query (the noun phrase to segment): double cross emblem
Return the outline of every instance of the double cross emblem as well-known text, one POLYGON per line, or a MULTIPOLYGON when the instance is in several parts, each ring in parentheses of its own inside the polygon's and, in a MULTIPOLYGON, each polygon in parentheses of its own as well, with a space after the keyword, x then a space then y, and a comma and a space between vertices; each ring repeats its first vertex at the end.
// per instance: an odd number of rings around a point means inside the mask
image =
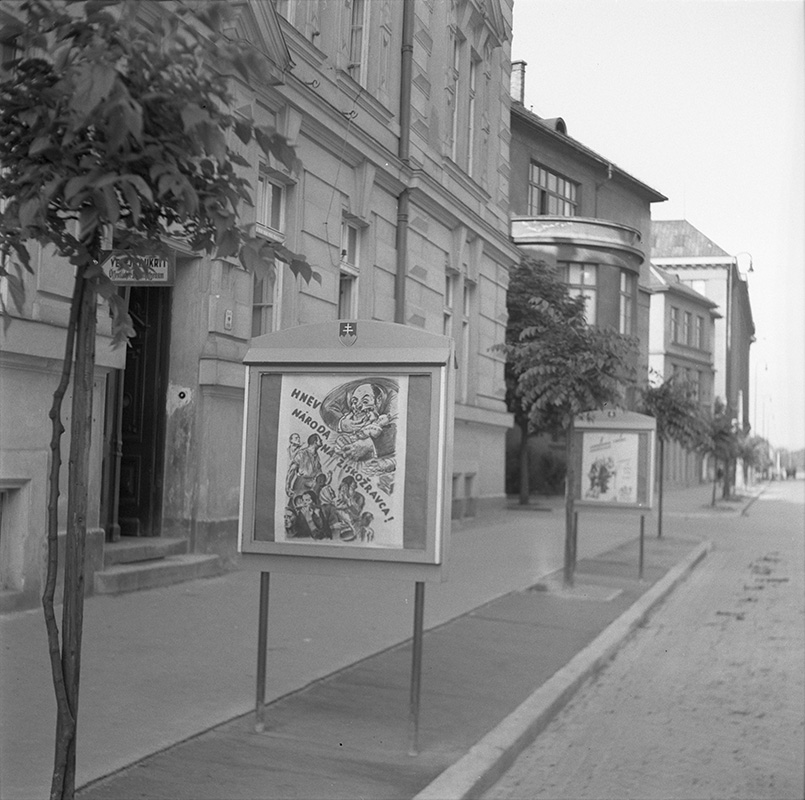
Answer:
POLYGON ((351 346, 357 341, 357 323, 353 322, 339 322, 339 340, 343 346, 351 346))

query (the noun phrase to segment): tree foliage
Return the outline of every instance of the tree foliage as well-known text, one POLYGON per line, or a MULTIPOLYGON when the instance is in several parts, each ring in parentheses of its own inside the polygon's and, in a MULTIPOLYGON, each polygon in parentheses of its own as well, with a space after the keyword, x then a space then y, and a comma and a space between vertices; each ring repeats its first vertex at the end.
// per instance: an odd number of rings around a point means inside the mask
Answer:
POLYGON ((707 421, 701 411, 701 407, 696 399, 691 385, 672 377, 657 385, 644 387, 641 392, 641 412, 655 418, 657 427, 657 438, 663 441, 676 441, 689 451, 700 450, 708 445, 708 430, 707 421))
POLYGON ((527 420, 530 432, 559 433, 566 430, 574 416, 622 402, 625 387, 634 381, 633 359, 636 353, 636 340, 611 331, 587 325, 583 298, 570 296, 567 286, 560 280, 555 271, 543 262, 526 259, 511 273, 508 294, 509 321, 505 343, 498 348, 506 354, 507 400, 509 408, 518 418, 527 420))
POLYGON ((0 252, 14 255, 0 264, 18 308, 23 300, 23 268, 30 271, 29 240, 49 245, 80 269, 94 264, 85 277, 95 279, 99 293, 111 302, 118 340, 131 332, 115 289, 98 265, 98 244, 105 232, 114 229, 114 248, 136 254, 166 253, 169 239, 178 240, 194 251, 239 259, 246 268, 272 270, 277 257, 308 281, 316 276, 305 258, 257 237, 239 222, 243 207, 252 205, 251 186, 243 170, 252 166, 237 149, 236 140, 246 147, 252 140, 291 169, 298 163, 294 150, 278 132, 232 110, 233 102, 227 70, 209 68, 224 65, 245 79, 263 74, 259 56, 219 32, 230 11, 226 2, 188 8, 179 4, 149 28, 136 18, 142 6, 134 0, 121 3, 93 0, 82 4, 47 0, 27 0, 18 4, 19 21, 7 22, 0 31, 3 42, 13 42, 24 55, 6 66, 10 76, 0 84, 0 200, 6 204, 0 222, 0 252))

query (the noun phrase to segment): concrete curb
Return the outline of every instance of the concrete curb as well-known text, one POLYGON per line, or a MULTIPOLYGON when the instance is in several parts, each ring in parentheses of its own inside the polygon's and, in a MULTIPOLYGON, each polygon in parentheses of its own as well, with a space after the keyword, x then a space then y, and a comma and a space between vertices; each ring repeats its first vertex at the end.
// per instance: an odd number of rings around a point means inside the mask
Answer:
POLYGON ((461 758, 416 795, 412 800, 467 800, 477 798, 498 781, 524 749, 529 746, 582 685, 606 664, 635 630, 712 549, 711 542, 703 542, 687 557, 671 569, 625 612, 496 727, 475 745, 461 758))

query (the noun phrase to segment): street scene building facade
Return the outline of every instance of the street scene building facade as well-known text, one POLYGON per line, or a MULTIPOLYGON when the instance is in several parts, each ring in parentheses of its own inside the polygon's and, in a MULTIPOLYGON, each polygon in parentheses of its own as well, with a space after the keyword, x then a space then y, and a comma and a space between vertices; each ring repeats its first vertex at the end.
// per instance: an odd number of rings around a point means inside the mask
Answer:
MULTIPOLYGON (((653 221, 651 263, 661 269, 663 274, 672 276, 695 293, 712 301, 718 312, 713 321, 712 352, 714 374, 713 391, 708 407, 718 398, 723 402, 735 426, 746 433, 750 430, 750 405, 749 382, 750 346, 756 339, 749 294, 748 273, 752 271, 751 256, 747 254, 730 255, 698 230, 686 220, 653 221)), ((676 334, 688 356, 696 349, 697 323, 691 310, 688 318, 679 304, 676 321, 673 317, 668 320, 671 341, 676 334)), ((685 370, 684 377, 692 377, 699 368, 680 362, 679 348, 669 349, 667 367, 685 370)), ((736 471, 736 487, 744 484, 744 470, 739 467, 736 471)))
POLYGON ((677 276, 681 283, 716 303, 720 315, 714 321, 713 355, 715 372, 713 400, 720 397, 742 429, 748 430, 750 426, 749 364, 751 344, 755 341, 755 330, 749 295, 748 274, 751 270, 751 257, 747 254, 730 255, 685 220, 653 221, 652 233, 651 262, 668 273, 677 276))
MULTIPOLYGON (((649 317, 650 307, 649 247, 651 228, 651 205, 668 199, 570 136, 563 118, 544 119, 523 106, 526 64, 517 61, 512 65, 511 144, 511 173, 510 190, 512 238, 523 255, 555 267, 573 295, 585 297, 587 323, 638 338, 639 348, 635 366, 639 383, 645 382, 648 366, 649 317)), ((543 472, 561 473, 553 468, 562 460, 563 444, 549 442, 543 437, 529 446, 543 472)), ((509 452, 515 454, 519 440, 519 428, 509 434, 509 452)), ((542 490, 558 487, 540 483, 542 490)), ((634 404, 634 394, 626 402, 634 404)))
MULTIPOLYGON (((244 145, 241 152, 251 164, 257 232, 305 256, 322 280, 304 283, 278 264, 274 280, 257 279, 232 260, 204 257, 175 245, 176 265, 172 286, 134 286, 126 290, 137 334, 127 349, 110 349, 108 321, 101 310, 93 438, 88 590, 120 591, 121 585, 102 577, 120 536, 163 546, 197 570, 215 570, 234 561, 237 531, 245 354, 251 338, 277 329, 332 319, 396 321, 455 338, 458 362, 453 489, 455 517, 474 513, 478 504, 498 502, 504 495, 504 437, 511 422, 504 403, 503 359, 490 348, 505 337, 507 272, 518 256, 509 236, 509 102, 512 0, 461 0, 450 3, 349 0, 343 3, 241 2, 234 35, 266 57, 272 78, 265 86, 234 85, 238 112, 277 129, 296 149, 301 165, 294 171, 244 145)), ((48 449, 47 410, 57 378, 72 281, 49 253, 37 253, 24 313, 12 319, 3 335, 1 495, 3 499, 2 588, 10 603, 36 603, 42 582, 48 449)), ((146 20, 169 11, 168 4, 142 3, 146 20)), ((144 555, 150 559, 167 551, 150 549, 144 555)))
MULTIPOLYGON (((682 282, 678 276, 655 266, 650 266, 651 306, 648 352, 650 384, 655 385, 669 379, 683 381, 690 387, 695 399, 703 409, 712 409, 715 375, 713 345, 715 338, 715 321, 721 317, 717 303, 700 294, 682 282)), ((664 478, 667 482, 688 485, 703 477, 701 455, 684 449, 678 442, 668 441, 665 446, 664 478)))

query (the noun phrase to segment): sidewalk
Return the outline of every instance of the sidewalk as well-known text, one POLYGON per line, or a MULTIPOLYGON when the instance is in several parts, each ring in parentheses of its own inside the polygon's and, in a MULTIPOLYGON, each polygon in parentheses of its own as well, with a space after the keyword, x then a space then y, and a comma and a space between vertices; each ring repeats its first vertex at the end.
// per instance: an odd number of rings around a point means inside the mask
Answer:
MULTIPOLYGON (((267 732, 253 733, 255 634, 257 587, 254 574, 242 573, 114 598, 88 599, 79 740, 79 785, 119 771, 82 789, 81 798, 137 797, 412 797, 457 761, 625 612, 700 553, 701 515, 724 521, 730 515, 708 510, 709 487, 666 492, 664 538, 656 540, 654 519, 646 521, 645 582, 637 581, 637 519, 620 516, 603 520, 581 517, 576 592, 557 591, 549 576, 560 568, 564 522, 559 498, 546 501, 549 511, 509 511, 458 526, 452 540, 450 581, 427 588, 419 756, 408 756, 408 698, 410 675, 411 586, 373 581, 337 581, 273 575, 269 639, 267 732), (530 591, 538 583, 550 591, 530 591)), ((2 702, 5 731, 0 752, 0 797, 11 799, 42 796, 52 759, 53 703, 39 614, 28 611, 3 620, 2 702)))

